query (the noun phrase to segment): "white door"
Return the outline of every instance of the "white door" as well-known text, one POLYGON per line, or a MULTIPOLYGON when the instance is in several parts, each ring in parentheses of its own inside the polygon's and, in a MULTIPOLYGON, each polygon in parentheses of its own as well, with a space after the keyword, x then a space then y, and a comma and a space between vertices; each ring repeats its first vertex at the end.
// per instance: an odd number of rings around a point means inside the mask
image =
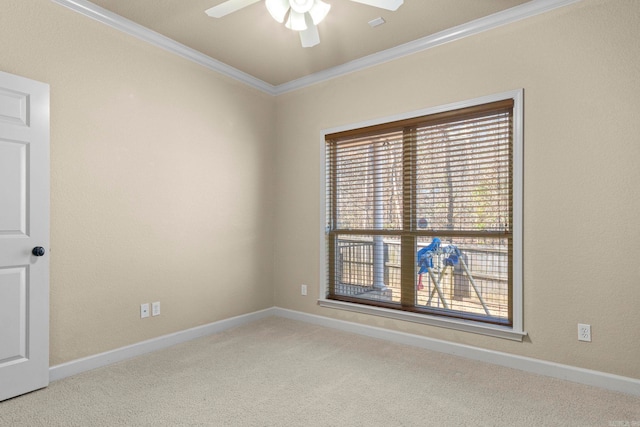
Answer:
POLYGON ((49 159, 49 86, 43 83, 0 72, 0 401, 40 388, 47 386, 49 381, 49 159))

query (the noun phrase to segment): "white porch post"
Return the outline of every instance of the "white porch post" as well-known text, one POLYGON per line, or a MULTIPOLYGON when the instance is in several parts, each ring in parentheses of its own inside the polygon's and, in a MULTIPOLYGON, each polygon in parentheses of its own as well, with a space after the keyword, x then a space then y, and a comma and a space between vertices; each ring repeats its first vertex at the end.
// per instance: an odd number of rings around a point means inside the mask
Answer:
MULTIPOLYGON (((384 166, 381 157, 382 142, 373 142, 373 159, 374 201, 374 230, 382 230, 384 225, 384 216, 383 211, 384 207, 383 194, 383 178, 382 174, 384 166)), ((373 257, 373 286, 377 289, 385 289, 384 277, 385 265, 383 236, 374 236, 373 257)))

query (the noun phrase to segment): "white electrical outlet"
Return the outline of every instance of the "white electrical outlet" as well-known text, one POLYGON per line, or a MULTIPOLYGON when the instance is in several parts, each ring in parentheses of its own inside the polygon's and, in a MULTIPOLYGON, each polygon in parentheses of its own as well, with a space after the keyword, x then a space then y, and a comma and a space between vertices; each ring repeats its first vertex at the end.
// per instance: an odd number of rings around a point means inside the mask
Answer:
POLYGON ((578 340, 580 341, 591 342, 591 326, 587 324, 578 324, 578 340))
POLYGON ((156 316, 160 315, 160 302, 153 302, 152 305, 152 316, 156 316))
POLYGON ((141 318, 145 318, 149 317, 149 303, 142 303, 140 307, 140 316, 141 318))
POLYGON ((306 284, 302 284, 301 287, 301 295, 306 296, 307 294, 307 286, 306 284))

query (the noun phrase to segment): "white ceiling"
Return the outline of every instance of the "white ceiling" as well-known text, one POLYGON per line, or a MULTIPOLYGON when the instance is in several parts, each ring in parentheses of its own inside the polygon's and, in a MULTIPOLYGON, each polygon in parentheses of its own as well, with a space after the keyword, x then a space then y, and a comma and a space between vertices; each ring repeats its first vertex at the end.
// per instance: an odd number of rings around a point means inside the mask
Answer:
POLYGON ((407 46, 421 47, 421 41, 457 37, 467 25, 475 32, 501 25, 577 1, 573 0, 406 0, 396 13, 346 0, 323 0, 332 6, 328 16, 318 27, 321 41, 319 45, 309 48, 301 47, 298 34, 286 28, 271 17, 262 1, 222 18, 210 18, 204 11, 226 0, 91 0, 52 0, 116 27, 126 26, 129 33, 138 35, 147 28, 166 37, 215 61, 253 77, 268 87, 277 88, 297 80, 328 73, 370 57, 368 65, 383 51, 386 59, 396 50, 398 56, 408 53, 407 46), (378 17, 385 18, 386 24, 372 29, 367 22, 378 17))

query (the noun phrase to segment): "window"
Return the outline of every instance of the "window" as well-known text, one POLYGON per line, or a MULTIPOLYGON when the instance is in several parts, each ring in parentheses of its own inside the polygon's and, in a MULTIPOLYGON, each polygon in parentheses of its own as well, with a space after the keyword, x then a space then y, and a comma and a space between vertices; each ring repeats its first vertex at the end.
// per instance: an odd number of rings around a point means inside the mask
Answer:
POLYGON ((520 249, 521 159, 520 91, 509 97, 494 97, 430 111, 420 115, 325 134, 325 248, 326 276, 325 297, 321 303, 353 309, 360 307, 375 307, 377 311, 357 310, 388 315, 392 312, 410 314, 409 320, 421 319, 445 326, 466 325, 481 329, 514 331, 521 340, 521 253, 520 249))

